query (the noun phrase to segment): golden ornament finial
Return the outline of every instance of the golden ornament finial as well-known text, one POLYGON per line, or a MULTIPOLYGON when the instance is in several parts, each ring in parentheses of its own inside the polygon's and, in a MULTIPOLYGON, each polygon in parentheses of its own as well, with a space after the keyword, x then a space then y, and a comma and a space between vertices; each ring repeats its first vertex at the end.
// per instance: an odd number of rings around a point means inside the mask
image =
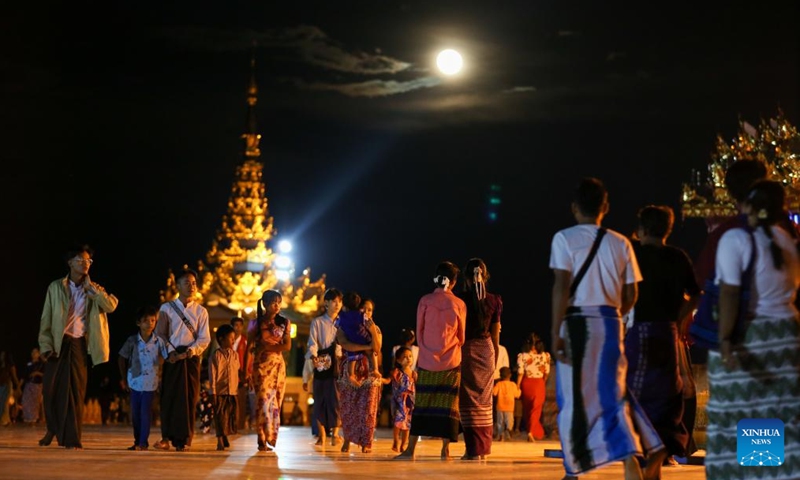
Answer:
POLYGON ((765 163, 771 178, 782 182, 787 187, 787 199, 790 212, 800 213, 800 132, 786 120, 780 107, 777 116, 768 120, 762 118, 757 128, 738 116, 739 132, 729 144, 721 135, 717 136, 716 147, 707 166, 707 176, 703 181, 693 172, 691 181, 683 184, 681 197, 682 205, 682 217, 687 218, 711 218, 728 217, 737 214, 735 203, 729 196, 725 188, 724 181, 727 170, 734 162, 745 159, 755 159, 765 163))

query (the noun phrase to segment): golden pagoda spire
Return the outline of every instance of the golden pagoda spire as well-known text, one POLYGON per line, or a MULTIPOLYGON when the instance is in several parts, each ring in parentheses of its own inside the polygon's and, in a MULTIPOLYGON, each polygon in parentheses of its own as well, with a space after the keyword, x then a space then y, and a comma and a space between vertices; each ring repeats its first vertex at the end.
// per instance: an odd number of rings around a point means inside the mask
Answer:
POLYGON ((255 75, 255 68, 256 64, 255 53, 256 42, 254 40, 250 66, 251 64, 251 72, 250 81, 247 91, 247 124, 246 132, 241 136, 245 141, 245 147, 244 154, 246 158, 260 158, 260 153, 259 146, 261 135, 257 133, 257 127, 255 107, 258 100, 258 90, 255 75))
MULTIPOLYGON (((255 54, 251 59, 251 73, 247 91, 247 122, 242 137, 245 141, 242 161, 237 167, 225 214, 204 262, 198 261, 199 284, 198 298, 210 311, 214 323, 213 309, 222 309, 222 321, 227 323, 232 313, 245 317, 253 311, 263 292, 269 289, 276 289, 283 294, 283 311, 294 320, 300 330, 306 330, 311 316, 317 311, 325 288, 325 275, 313 283, 310 279, 310 269, 306 268, 299 277, 293 277, 293 270, 277 269, 276 260, 284 260, 271 248, 276 232, 269 212, 260 153, 258 146, 261 136, 257 133, 255 108, 258 90, 255 79, 255 54)), ((166 288, 162 293, 162 302, 178 296, 171 273, 166 288)))

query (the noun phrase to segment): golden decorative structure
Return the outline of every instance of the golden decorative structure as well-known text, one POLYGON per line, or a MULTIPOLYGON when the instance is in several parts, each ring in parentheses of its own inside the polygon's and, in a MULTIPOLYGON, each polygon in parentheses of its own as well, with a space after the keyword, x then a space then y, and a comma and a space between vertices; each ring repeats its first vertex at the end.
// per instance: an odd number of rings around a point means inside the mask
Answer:
MULTIPOLYGON (((246 132, 241 136, 244 141, 243 161, 237 168, 225 216, 204 262, 198 261, 197 270, 199 275, 197 301, 201 302, 209 311, 212 328, 229 321, 232 316, 254 318, 257 303, 264 291, 276 288, 283 296, 282 313, 290 318, 297 327, 297 333, 307 335, 310 320, 318 311, 325 288, 325 275, 312 282, 310 278, 310 269, 306 268, 299 277, 292 278, 293 270, 278 269, 275 262, 279 255, 271 246, 277 232, 273 225, 273 219, 269 214, 259 146, 261 135, 257 133, 255 110, 258 91, 254 73, 255 59, 251 63, 251 79, 247 91, 248 119, 246 132), (280 278, 279 271, 285 275, 280 278)), ((161 291, 161 302, 176 299, 178 294, 173 272, 170 272, 166 288, 161 291)))
POLYGON ((784 116, 780 109, 778 115, 768 120, 762 119, 758 129, 745 121, 739 120, 739 132, 729 145, 721 136, 717 136, 716 151, 711 154, 706 180, 701 180, 700 172, 692 170, 692 182, 683 184, 682 199, 682 214, 684 218, 698 217, 709 219, 729 217, 737 214, 735 203, 729 196, 724 185, 724 178, 728 167, 736 161, 744 159, 756 159, 764 162, 767 166, 770 178, 782 182, 786 188, 789 210, 794 215, 800 214, 800 133, 784 116))

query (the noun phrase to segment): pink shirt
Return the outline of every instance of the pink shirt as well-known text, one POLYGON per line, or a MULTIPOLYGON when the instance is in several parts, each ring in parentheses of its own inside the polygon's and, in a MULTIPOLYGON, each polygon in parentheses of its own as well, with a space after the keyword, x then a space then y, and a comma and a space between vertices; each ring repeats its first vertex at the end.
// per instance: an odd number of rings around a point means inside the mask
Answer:
POLYGON ((464 343, 465 335, 466 304, 452 293, 439 287, 433 292, 422 297, 419 302, 417 312, 417 340, 419 347, 418 367, 432 371, 442 371, 452 369, 461 365, 461 347, 464 343))

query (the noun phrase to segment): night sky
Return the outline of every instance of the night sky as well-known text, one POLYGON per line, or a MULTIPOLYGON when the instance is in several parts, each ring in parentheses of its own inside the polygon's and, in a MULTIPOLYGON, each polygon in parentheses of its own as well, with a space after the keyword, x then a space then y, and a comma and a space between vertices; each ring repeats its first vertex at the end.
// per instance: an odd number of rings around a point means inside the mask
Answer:
POLYGON ((257 110, 269 206, 279 237, 293 240, 297 270, 310 267, 313 280, 326 273, 328 285, 373 297, 386 345, 394 345, 400 328, 414 326, 418 297, 432 290, 433 268, 444 258, 463 266, 471 256, 483 257, 492 273, 489 289, 504 296, 502 342, 514 358, 524 335, 535 330, 549 340, 551 273, 548 268, 550 239, 557 230, 574 224, 568 208, 572 189, 581 176, 599 176, 609 187, 611 210, 604 225, 629 235, 634 228, 636 211, 647 203, 670 204, 679 216, 671 242, 696 256, 706 232, 702 219, 680 220, 680 192, 692 168, 704 169, 718 134, 732 138, 741 118, 755 124, 782 109, 791 123, 799 123, 797 2, 709 2, 374 1, 366 2, 225 2, 212 9, 192 2, 175 6, 133 1, 124 6, 32 3, 5 11, 0 25, 0 129, 3 139, 2 195, 4 272, 0 349, 10 349, 21 364, 35 343, 47 283, 68 272, 61 256, 71 243, 88 242, 96 251, 91 277, 121 299, 118 310, 111 315, 113 352, 135 328, 133 312, 144 303, 156 304, 169 269, 204 258, 222 218, 242 149, 250 58, 255 50, 259 100, 257 110), (455 48, 463 54, 466 68, 456 79, 438 75, 433 58, 442 48, 455 48), (495 221, 489 216, 491 186, 499 187, 495 221))

